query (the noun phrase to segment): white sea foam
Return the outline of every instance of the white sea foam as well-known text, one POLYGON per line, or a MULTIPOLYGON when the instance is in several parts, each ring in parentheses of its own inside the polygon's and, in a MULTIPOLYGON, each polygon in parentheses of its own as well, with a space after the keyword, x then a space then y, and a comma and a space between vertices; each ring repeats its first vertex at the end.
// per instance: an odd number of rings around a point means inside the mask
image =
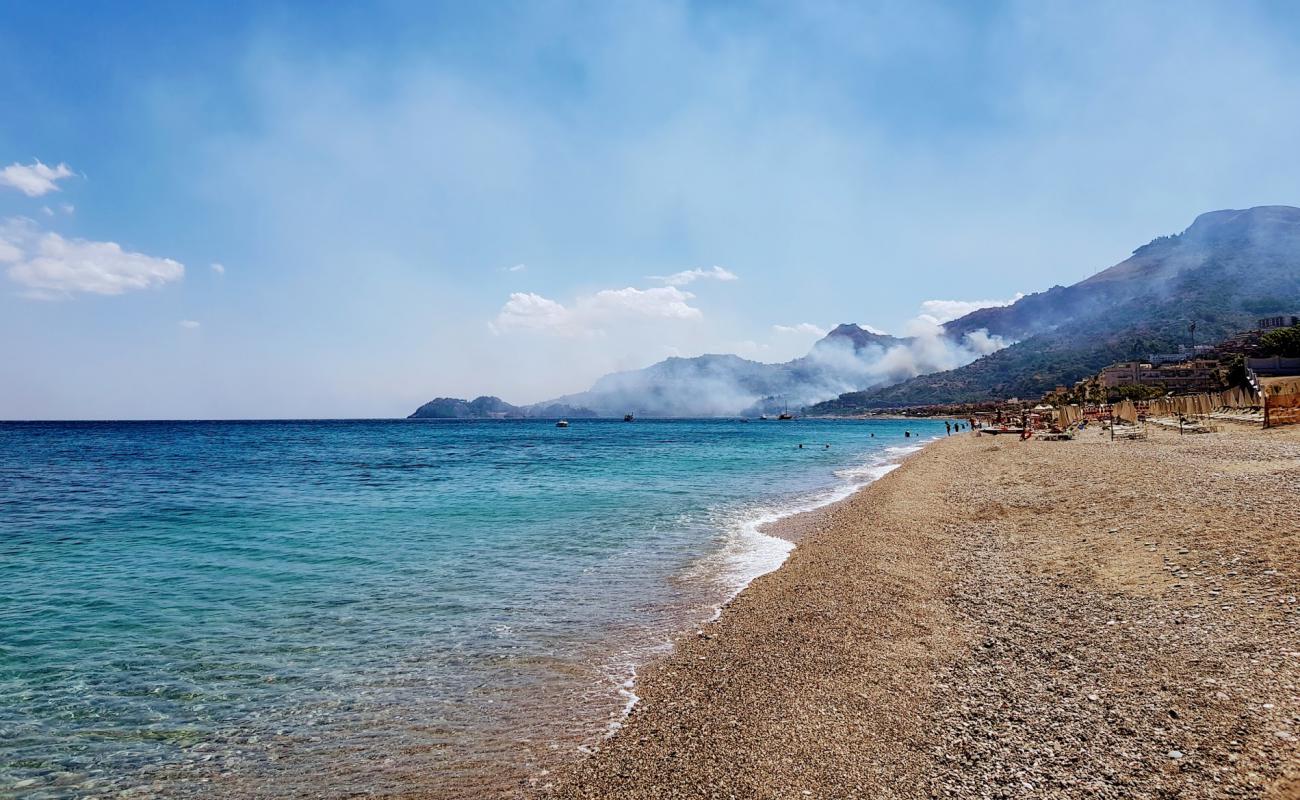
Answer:
POLYGON ((701 560, 688 572, 687 577, 712 578, 720 582, 726 593, 725 599, 715 609, 710 621, 718 619, 722 609, 756 578, 780 567, 795 547, 793 542, 764 532, 763 528, 784 518, 819 509, 844 499, 897 468, 903 458, 922 449, 925 442, 940 437, 932 437, 914 444, 886 447, 869 455, 863 463, 839 469, 833 473, 841 482, 831 487, 794 499, 780 506, 749 508, 735 517, 720 520, 720 525, 725 531, 722 545, 719 550, 701 560))
POLYGON ((618 715, 607 725, 606 737, 612 736, 623 727, 624 721, 630 714, 640 698, 634 691, 637 677, 637 673, 634 665, 628 665, 628 677, 619 685, 618 694, 625 699, 625 703, 618 715))
MULTIPOLYGON (((796 546, 794 542, 763 532, 763 528, 784 518, 819 509, 842 500, 901 466, 901 460, 923 448, 925 442, 940 438, 936 436, 913 445, 887 447, 870 455, 863 463, 833 471, 841 483, 809 495, 802 496, 780 506, 751 508, 738 515, 718 521, 725 532, 722 546, 714 553, 702 559, 686 572, 685 578, 718 580, 724 590, 725 598, 714 607, 712 614, 705 624, 717 620, 726 606, 755 579, 780 567, 796 546)), ((606 735, 611 736, 619 730, 640 698, 635 694, 636 670, 630 666, 630 677, 619 686, 618 694, 627 699, 620 715, 608 725, 606 735)))

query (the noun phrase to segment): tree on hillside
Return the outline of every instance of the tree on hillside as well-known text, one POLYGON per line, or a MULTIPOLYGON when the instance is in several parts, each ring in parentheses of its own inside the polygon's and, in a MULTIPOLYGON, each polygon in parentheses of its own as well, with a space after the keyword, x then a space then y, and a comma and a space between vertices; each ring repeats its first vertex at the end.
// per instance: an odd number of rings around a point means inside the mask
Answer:
POLYGON ((1261 336, 1260 341, 1261 355, 1269 356, 1300 357, 1300 325, 1273 330, 1261 336))
POLYGON ((1115 392, 1121 399, 1131 400, 1135 401, 1152 399, 1163 396, 1166 392, 1164 385, 1148 385, 1128 384, 1116 387, 1115 392))

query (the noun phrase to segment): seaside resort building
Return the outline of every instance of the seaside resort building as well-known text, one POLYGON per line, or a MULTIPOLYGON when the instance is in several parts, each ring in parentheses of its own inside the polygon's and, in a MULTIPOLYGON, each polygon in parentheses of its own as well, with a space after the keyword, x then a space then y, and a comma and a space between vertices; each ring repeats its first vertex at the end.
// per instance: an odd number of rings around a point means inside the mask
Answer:
POLYGON ((1107 390, 1127 385, 1152 386, 1162 386, 1168 391, 1178 393, 1212 391, 1221 388, 1217 362, 1212 360, 1193 360, 1179 363, 1154 365, 1148 362, 1135 361, 1118 363, 1105 368, 1101 373, 1101 383, 1107 390))

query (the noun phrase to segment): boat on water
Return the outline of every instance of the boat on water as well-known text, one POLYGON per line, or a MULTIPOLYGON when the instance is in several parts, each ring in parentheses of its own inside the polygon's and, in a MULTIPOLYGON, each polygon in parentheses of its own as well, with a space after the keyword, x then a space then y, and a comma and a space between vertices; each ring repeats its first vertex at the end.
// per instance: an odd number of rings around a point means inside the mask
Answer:
POLYGON ((761 414, 758 418, 760 420, 766 421, 771 419, 772 418, 765 414, 761 414))
POLYGON ((795 417, 787 412, 783 412, 778 416, 777 420, 791 420, 795 417))
POLYGON ((565 428, 569 427, 569 423, 566 419, 557 421, 555 426, 558 428, 565 428))
POLYGON ((628 413, 624 415, 623 420, 625 422, 633 422, 635 418, 633 413, 628 413))

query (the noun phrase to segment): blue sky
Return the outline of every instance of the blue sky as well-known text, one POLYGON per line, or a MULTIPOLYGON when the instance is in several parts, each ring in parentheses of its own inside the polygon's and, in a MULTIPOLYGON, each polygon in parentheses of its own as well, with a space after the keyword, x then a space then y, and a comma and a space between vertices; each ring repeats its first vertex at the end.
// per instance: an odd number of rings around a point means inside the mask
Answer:
POLYGON ((432 396, 492 394, 526 403, 585 388, 598 375, 675 356, 724 351, 773 362, 804 353, 819 332, 846 320, 904 333, 929 301, 997 300, 1083 278, 1206 210, 1300 201, 1300 18, 1294 4, 1202 3, 478 3, 1 3, 0 15, 0 170, 0 240, 0 418, 356 417, 402 415, 432 396))

